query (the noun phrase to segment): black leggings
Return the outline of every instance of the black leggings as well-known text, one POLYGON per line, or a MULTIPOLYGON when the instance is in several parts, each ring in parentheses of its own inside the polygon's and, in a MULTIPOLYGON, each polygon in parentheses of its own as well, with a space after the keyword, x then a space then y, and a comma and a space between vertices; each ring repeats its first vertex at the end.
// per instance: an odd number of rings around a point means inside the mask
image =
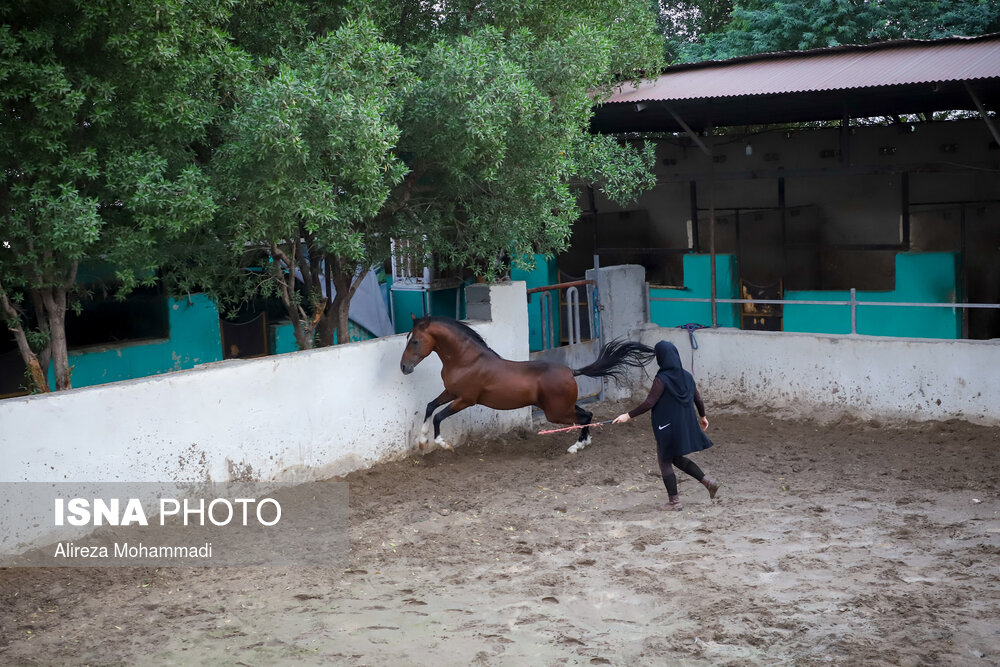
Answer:
POLYGON ((678 496, 677 481, 673 469, 674 466, 700 482, 704 477, 703 471, 692 461, 683 456, 678 456, 669 461, 665 461, 658 458, 658 463, 663 481, 669 496, 678 496))

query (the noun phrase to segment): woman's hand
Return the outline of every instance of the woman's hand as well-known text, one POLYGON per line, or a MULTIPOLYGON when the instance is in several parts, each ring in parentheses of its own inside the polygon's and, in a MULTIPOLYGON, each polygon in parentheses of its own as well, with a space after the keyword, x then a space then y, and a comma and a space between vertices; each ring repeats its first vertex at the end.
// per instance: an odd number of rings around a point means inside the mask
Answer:
POLYGON ((706 432, 709 426, 709 422, 707 418, 707 416, 701 416, 699 422, 700 420, 701 429, 706 432))
POLYGON ((614 419, 612 423, 615 424, 625 423, 629 421, 630 417, 628 413, 623 413, 614 419))

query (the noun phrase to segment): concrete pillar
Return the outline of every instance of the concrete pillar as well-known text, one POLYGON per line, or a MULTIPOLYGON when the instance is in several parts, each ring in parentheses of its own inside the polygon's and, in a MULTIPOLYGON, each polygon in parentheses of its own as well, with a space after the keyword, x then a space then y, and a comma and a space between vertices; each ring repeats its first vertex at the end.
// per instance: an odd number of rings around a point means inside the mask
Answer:
MULTIPOLYGON (((638 265, 620 265, 587 270, 586 278, 596 280, 597 284, 601 336, 604 343, 617 339, 638 340, 638 330, 646 323, 645 268, 638 265)), ((643 375, 641 371, 629 372, 629 380, 621 385, 612 380, 605 380, 605 398, 609 400, 618 400, 629 398, 641 383, 643 375)))
POLYGON ((586 278, 596 280, 597 284, 601 333, 605 342, 619 338, 634 338, 634 332, 646 322, 645 303, 645 268, 638 265, 620 265, 587 270, 586 278))

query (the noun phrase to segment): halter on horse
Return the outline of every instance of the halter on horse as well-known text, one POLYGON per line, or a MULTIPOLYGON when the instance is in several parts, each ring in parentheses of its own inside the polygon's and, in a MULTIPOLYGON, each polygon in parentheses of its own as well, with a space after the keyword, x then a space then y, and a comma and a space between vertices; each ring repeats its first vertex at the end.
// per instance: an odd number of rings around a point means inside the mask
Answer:
POLYGON ((441 360, 444 391, 428 404, 418 444, 422 450, 428 443, 429 420, 433 414, 434 442, 443 448, 452 449, 440 434, 440 423, 446 418, 468 407, 478 404, 498 410, 509 410, 533 405, 542 409, 548 421, 559 424, 584 425, 578 440, 568 451, 575 453, 590 443, 589 425, 593 414, 576 404, 578 393, 575 375, 622 378, 627 367, 642 367, 653 357, 653 349, 640 343, 625 341, 612 341, 602 347, 596 361, 586 367, 575 370, 561 364, 542 361, 511 361, 502 358, 490 348, 478 333, 463 323, 449 318, 429 316, 418 319, 413 317, 413 328, 408 337, 400 364, 403 374, 411 374, 418 363, 432 352, 436 352, 441 360), (447 403, 446 407, 435 415, 434 411, 447 403))

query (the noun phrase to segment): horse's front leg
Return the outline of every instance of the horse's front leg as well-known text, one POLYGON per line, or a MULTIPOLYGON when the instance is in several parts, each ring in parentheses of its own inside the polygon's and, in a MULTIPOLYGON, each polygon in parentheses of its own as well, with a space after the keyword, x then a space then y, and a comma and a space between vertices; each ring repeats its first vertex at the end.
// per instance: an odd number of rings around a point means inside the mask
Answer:
POLYGON ((451 403, 433 417, 434 433, 434 442, 442 448, 447 450, 452 451, 453 447, 444 440, 440 434, 440 423, 446 418, 472 405, 473 404, 458 397, 451 403))
MULTIPOLYGON (((445 390, 436 398, 428 403, 418 442, 418 446, 422 450, 425 448, 429 441, 428 435, 430 431, 431 424, 430 419, 434 412, 441 406, 455 399, 454 395, 445 390)), ((437 430, 435 425, 435 432, 437 430)))

